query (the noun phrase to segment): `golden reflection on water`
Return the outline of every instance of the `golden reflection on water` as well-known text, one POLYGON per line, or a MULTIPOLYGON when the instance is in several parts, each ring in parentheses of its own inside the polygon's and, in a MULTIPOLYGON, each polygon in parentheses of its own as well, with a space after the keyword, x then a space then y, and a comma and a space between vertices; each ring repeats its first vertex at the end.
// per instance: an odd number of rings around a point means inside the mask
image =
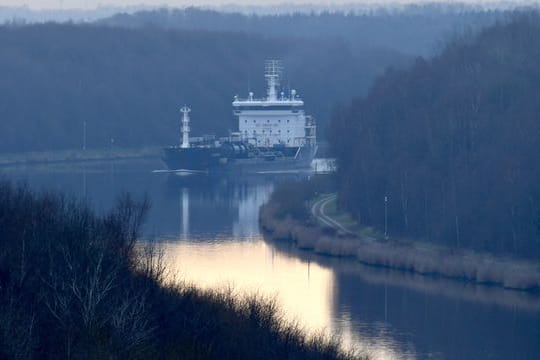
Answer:
POLYGON ((222 289, 231 287, 239 293, 250 294, 256 293, 264 296, 275 297, 284 312, 285 317, 291 321, 296 321, 309 332, 324 331, 329 334, 340 334, 346 347, 354 346, 361 349, 369 349, 372 359, 401 359, 414 357, 396 352, 397 346, 391 336, 381 336, 370 338, 352 330, 351 320, 343 317, 337 321, 333 315, 334 303, 334 272, 313 262, 309 262, 277 252, 258 235, 247 241, 238 241, 234 239, 221 239, 217 242, 200 241, 196 242, 175 241, 161 243, 170 280, 192 283, 201 288, 210 289, 222 289))
POLYGON ((202 288, 223 288, 231 286, 237 291, 244 293, 256 293, 266 296, 275 297, 285 311, 288 318, 297 320, 308 329, 321 329, 327 327, 331 322, 329 310, 332 305, 332 271, 313 263, 306 263, 298 259, 277 254, 270 246, 262 241, 246 242, 228 241, 224 240, 219 243, 204 243, 168 242, 163 245, 166 264, 172 277, 193 283, 202 288))

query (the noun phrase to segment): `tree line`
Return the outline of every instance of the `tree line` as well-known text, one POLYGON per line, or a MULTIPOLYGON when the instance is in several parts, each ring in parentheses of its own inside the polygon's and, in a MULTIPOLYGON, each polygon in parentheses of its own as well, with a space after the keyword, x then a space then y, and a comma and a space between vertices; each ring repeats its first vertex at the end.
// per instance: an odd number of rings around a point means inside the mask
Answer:
POLYGON ((192 108, 192 135, 213 134, 224 136, 238 128, 232 114, 231 102, 236 94, 246 97, 249 90, 255 91, 255 96, 265 96, 264 59, 283 58, 286 70, 283 88, 296 88, 306 102, 307 111, 315 116, 323 129, 335 101, 349 98, 351 93, 361 93, 386 66, 403 64, 409 58, 394 52, 373 50, 360 56, 353 55, 348 45, 341 41, 322 41, 288 38, 269 38, 259 35, 198 30, 168 30, 152 28, 129 29, 98 25, 51 24, 0 27, 0 151, 19 151, 82 148, 85 135, 88 148, 116 146, 129 147, 178 144, 179 138, 179 108, 186 103, 192 108))
POLYGON ((295 12, 276 15, 272 14, 262 15, 233 12, 222 12, 198 8, 145 10, 131 14, 119 13, 97 22, 113 26, 135 28, 148 27, 174 29, 242 32, 277 37, 297 37, 324 40, 340 39, 347 42, 355 53, 361 53, 371 48, 390 49, 408 54, 421 55, 432 54, 437 48, 437 44, 441 39, 455 32, 470 28, 478 28, 486 26, 507 15, 505 10, 486 10, 478 7, 450 3, 438 4, 411 5, 402 7, 389 6, 377 9, 354 11, 295 12))
POLYGON ((336 111, 333 117, 330 137, 338 158, 339 170, 340 204, 353 213, 364 223, 383 229, 386 225, 391 236, 414 238, 458 248, 468 248, 540 258, 540 139, 539 103, 540 83, 540 16, 535 13, 525 13, 476 33, 454 37, 440 54, 428 60, 419 57, 411 68, 404 70, 391 70, 375 82, 366 97, 357 99, 336 111))

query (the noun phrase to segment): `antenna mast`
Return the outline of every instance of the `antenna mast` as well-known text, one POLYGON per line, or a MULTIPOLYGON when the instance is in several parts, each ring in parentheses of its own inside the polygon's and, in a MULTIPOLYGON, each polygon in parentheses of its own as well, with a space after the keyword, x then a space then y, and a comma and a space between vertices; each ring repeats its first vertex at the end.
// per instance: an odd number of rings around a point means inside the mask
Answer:
POLYGON ((189 120, 190 122, 189 114, 191 111, 191 109, 185 105, 179 110, 183 114, 181 124, 181 131, 182 135, 181 148, 188 148, 190 147, 189 138, 190 127, 189 126, 189 120))
POLYGON ((277 89, 280 84, 280 80, 282 73, 283 69, 282 60, 266 60, 265 63, 265 77, 267 81, 267 101, 277 101, 277 89))

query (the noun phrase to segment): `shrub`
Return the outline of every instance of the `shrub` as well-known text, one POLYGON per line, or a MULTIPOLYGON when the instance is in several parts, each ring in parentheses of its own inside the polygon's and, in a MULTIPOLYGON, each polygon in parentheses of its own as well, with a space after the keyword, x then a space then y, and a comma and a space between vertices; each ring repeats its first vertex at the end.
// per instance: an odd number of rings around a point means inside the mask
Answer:
POLYGON ((162 265, 160 253, 152 245, 144 246, 137 242, 140 227, 148 208, 148 201, 135 201, 128 195, 122 195, 113 209, 105 215, 99 216, 84 202, 56 193, 34 193, 24 186, 15 186, 3 180, 0 188, 0 358, 16 359, 37 358, 127 358, 240 359, 245 358, 306 359, 340 359, 355 358, 355 354, 342 352, 339 341, 330 338, 308 336, 297 326, 288 324, 280 314, 274 301, 256 296, 241 296, 227 291, 201 291, 191 285, 164 285, 166 269, 162 265))

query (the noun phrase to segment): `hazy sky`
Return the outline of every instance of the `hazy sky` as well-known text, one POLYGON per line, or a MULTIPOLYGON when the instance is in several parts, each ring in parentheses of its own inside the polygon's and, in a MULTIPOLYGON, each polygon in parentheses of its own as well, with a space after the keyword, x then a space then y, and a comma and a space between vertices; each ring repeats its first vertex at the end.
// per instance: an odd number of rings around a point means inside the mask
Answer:
MULTIPOLYGON (((137 5, 160 6, 178 7, 190 5, 201 6, 218 6, 232 3, 238 5, 271 5, 285 3, 290 5, 307 4, 327 5, 336 4, 350 4, 354 3, 373 4, 411 3, 455 2, 451 0, 347 0, 256 0, 258 1, 250 0, 0 0, 0 6, 27 6, 34 9, 69 8, 75 8, 90 9, 102 6, 130 6, 137 5)), ((501 0, 460 0, 461 3, 480 3, 492 5, 498 3, 518 3, 523 1, 515 0, 516 1, 501 0)), ((524 2, 530 3, 534 1, 524 0, 524 2)))

